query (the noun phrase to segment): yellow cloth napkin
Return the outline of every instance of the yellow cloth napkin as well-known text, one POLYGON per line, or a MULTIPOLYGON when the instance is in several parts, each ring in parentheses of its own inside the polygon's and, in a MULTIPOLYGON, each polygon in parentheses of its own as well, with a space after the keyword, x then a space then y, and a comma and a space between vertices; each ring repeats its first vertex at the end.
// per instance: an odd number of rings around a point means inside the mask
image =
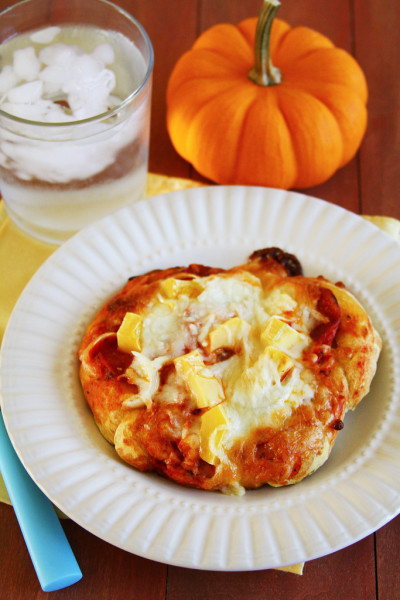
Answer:
MULTIPOLYGON (((0 201, 0 343, 3 336, 8 319, 17 300, 26 284, 38 268, 52 253, 58 247, 34 239, 27 235, 14 225, 5 211, 4 204, 0 201)), ((169 192, 200 186, 202 184, 186 179, 169 177, 150 173, 148 177, 147 188, 147 197, 169 192)), ((389 217, 373 216, 364 217, 374 223, 400 242, 400 221, 389 217)), ((9 497, 0 474, 0 501, 10 503, 9 497)), ((282 570, 302 575, 304 563, 282 568, 282 570)))

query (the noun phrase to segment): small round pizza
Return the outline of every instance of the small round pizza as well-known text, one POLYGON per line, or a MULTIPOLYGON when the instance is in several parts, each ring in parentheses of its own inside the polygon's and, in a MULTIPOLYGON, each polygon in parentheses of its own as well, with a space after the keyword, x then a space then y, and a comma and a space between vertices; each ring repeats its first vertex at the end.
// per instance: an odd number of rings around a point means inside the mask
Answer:
POLYGON ((320 467, 327 459, 344 421, 346 411, 354 408, 367 393, 376 369, 382 342, 366 311, 343 284, 304 276, 298 259, 276 247, 254 251, 247 263, 227 270, 194 264, 153 271, 130 279, 119 293, 106 303, 88 327, 79 349, 80 375, 83 391, 100 431, 124 461, 142 471, 154 471, 180 484, 237 495, 264 485, 281 486, 297 483, 320 467))

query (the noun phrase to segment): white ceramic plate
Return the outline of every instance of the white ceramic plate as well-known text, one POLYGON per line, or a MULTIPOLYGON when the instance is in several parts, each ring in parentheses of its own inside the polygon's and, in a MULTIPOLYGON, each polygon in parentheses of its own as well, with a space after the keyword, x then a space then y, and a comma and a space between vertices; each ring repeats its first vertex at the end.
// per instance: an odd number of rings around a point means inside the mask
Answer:
POLYGON ((6 424, 14 445, 26 469, 51 500, 69 516, 97 536, 125 550, 158 561, 188 567, 215 570, 252 570, 293 564, 333 552, 373 532, 400 512, 400 409, 399 404, 400 312, 398 307, 400 278, 400 248, 389 236, 361 218, 331 204, 299 194, 259 188, 231 187, 207 187, 164 195, 132 205, 90 226, 57 250, 30 281, 13 312, 4 339, 1 361, 1 397, 6 424), (195 262, 226 267, 243 262, 253 250, 275 245, 299 256, 307 275, 323 274, 330 279, 343 281, 366 306, 385 344, 371 392, 354 413, 349 414, 328 462, 315 475, 292 487, 274 489, 267 487, 235 497, 183 488, 156 475, 140 473, 120 461, 112 447, 100 435, 85 402, 79 385, 76 351, 88 323, 110 295, 122 287, 128 277, 152 269, 195 262))

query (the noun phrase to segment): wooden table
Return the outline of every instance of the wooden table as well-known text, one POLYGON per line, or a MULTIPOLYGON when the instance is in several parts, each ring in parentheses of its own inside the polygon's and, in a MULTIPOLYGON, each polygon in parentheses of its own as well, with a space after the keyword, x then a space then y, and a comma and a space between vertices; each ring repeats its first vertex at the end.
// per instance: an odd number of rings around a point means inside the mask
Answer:
MULTIPOLYGON (((274 571, 234 573, 202 572, 155 563, 122 551, 95 537, 71 521, 65 520, 63 525, 84 574, 83 579, 72 587, 51 594, 54 600, 158 600, 254 599, 295 600, 317 598, 325 600, 393 600, 400 598, 400 516, 374 534, 345 549, 306 564, 303 576, 274 571)), ((387 215, 400 218, 400 67, 400 45, 399 41, 400 3, 396 0, 334 0, 282 0, 279 16, 293 25, 307 25, 327 35, 335 44, 348 50, 356 57, 364 70, 369 84, 369 127, 360 151, 355 159, 327 182, 305 192, 359 213, 387 215)), ((249 16, 257 15, 261 0, 118 0, 117 3, 135 15, 146 28, 153 42, 155 53, 154 84, 150 168, 153 172, 202 180, 174 151, 168 138, 165 123, 165 93, 168 76, 178 57, 189 48, 200 32, 218 22, 237 22, 249 16)), ((40 588, 11 506, 0 505, 0 600, 25 600, 47 598, 40 588)), ((12 3, 0 0, 0 9, 12 3)))

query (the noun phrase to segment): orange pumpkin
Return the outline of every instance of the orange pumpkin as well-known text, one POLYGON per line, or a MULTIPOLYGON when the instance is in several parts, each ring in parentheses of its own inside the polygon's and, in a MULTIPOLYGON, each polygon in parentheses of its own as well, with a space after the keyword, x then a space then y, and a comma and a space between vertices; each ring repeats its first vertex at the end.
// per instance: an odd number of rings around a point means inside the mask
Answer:
POLYGON ((210 28, 199 37, 191 49, 179 59, 169 79, 167 93, 167 128, 175 150, 204 176, 220 184, 259 185, 286 189, 311 187, 326 180, 355 156, 365 132, 367 120, 367 87, 364 74, 354 58, 347 52, 334 46, 328 38, 306 27, 291 27, 285 22, 273 17, 279 4, 276 0, 265 0, 259 17, 242 21, 239 25, 221 24, 210 28))

